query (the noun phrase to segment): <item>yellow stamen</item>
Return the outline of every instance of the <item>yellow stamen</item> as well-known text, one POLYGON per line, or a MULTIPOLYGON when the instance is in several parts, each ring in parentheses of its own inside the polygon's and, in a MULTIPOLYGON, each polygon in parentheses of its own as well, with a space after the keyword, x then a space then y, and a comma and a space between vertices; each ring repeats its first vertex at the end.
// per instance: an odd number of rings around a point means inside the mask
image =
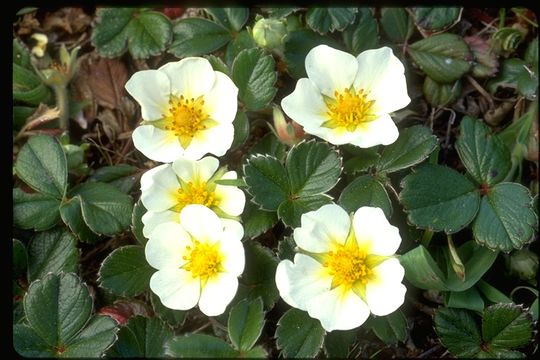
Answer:
POLYGON ((190 144, 194 136, 199 132, 207 128, 209 116, 204 109, 204 104, 205 102, 203 96, 196 98, 186 98, 182 95, 179 97, 171 95, 169 102, 169 108, 167 113, 163 115, 165 122, 165 130, 171 131, 179 138, 182 145, 185 149, 190 144))
POLYGON ((357 245, 345 245, 337 244, 334 251, 329 251, 323 266, 328 269, 328 274, 332 276, 332 288, 344 285, 344 290, 348 290, 355 286, 367 284, 373 274, 373 271, 366 261, 367 254, 359 249, 357 245))
POLYGON ((177 204, 173 210, 179 213, 186 205, 193 204, 198 204, 203 205, 209 208, 213 206, 217 206, 219 202, 216 196, 214 191, 209 190, 206 182, 201 181, 197 183, 189 182, 183 187, 179 188, 177 192, 177 204))
POLYGON ((187 271, 191 272, 192 278, 200 278, 204 282, 222 270, 223 255, 220 251, 218 242, 213 245, 206 243, 202 243, 196 240, 195 239, 193 246, 186 246, 186 254, 182 258, 188 262, 182 267, 187 271))
POLYGON ((321 125, 330 128, 344 128, 348 131, 353 131, 362 124, 376 119, 373 109, 374 100, 368 100, 367 93, 362 89, 357 91, 352 87, 341 92, 335 91, 333 99, 328 97, 324 97, 328 109, 326 115, 330 119, 321 125))

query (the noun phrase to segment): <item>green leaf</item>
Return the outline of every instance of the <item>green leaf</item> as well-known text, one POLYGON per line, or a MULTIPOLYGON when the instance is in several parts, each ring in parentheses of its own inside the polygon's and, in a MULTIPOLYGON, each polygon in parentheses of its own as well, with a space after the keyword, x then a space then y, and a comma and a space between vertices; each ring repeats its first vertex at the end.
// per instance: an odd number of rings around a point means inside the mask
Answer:
POLYGON ((457 7, 418 7, 414 9, 416 25, 422 29, 435 32, 447 29, 457 22, 460 18, 461 8, 457 7))
POLYGON ((143 204, 140 198, 135 204, 133 208, 131 226, 131 230, 133 234, 139 243, 144 246, 148 240, 143 234, 143 229, 144 225, 142 222, 142 217, 147 211, 143 204))
POLYGON ((257 346, 243 353, 239 354, 240 357, 249 358, 267 358, 267 353, 265 349, 261 346, 257 346))
POLYGON ((423 85, 423 92, 425 97, 429 104, 433 106, 440 107, 446 106, 451 104, 458 100, 462 94, 462 87, 461 82, 459 79, 453 83, 439 83, 435 81, 428 76, 426 76, 423 85))
POLYGON ((279 293, 275 283, 275 272, 279 261, 268 249, 250 241, 244 242, 245 260, 245 267, 243 275, 239 280, 239 288, 237 296, 239 298, 255 299, 260 296, 263 300, 265 309, 271 309, 279 297, 279 293))
POLYGON ((427 127, 416 125, 401 131, 397 140, 392 144, 384 148, 376 166, 377 172, 382 172, 391 173, 417 164, 423 161, 434 151, 437 146, 437 138, 427 127))
POLYGON ((146 58, 157 55, 164 51, 166 47, 170 42, 172 37, 172 27, 168 18, 161 12, 132 8, 100 8, 97 13, 97 23, 92 34, 92 42, 98 51, 100 55, 110 58, 120 56, 128 48, 131 55, 135 58, 146 58))
POLYGON ((483 314, 482 327, 483 338, 489 345, 492 350, 505 349, 511 349, 521 347, 527 345, 532 337, 533 327, 531 315, 520 306, 513 304, 495 304, 485 309, 483 314))
POLYGON ((175 310, 171 309, 164 306, 158 296, 151 292, 150 297, 152 307, 155 313, 160 319, 164 321, 171 326, 174 327, 180 326, 184 323, 186 316, 187 311, 175 310))
POLYGON ((280 142, 277 138, 272 132, 269 132, 258 142, 250 149, 250 154, 258 154, 269 155, 278 159, 279 160, 284 160, 287 153, 287 146, 280 142))
POLYGON ((129 193, 133 188, 140 178, 140 174, 137 174, 139 170, 137 167, 126 164, 117 164, 119 165, 105 166, 97 169, 88 179, 89 182, 100 182, 107 183, 115 187, 124 193, 129 193))
POLYGON ((248 186, 247 190, 253 197, 253 202, 257 203, 264 210, 275 211, 281 203, 287 199, 289 192, 289 184, 285 168, 277 158, 271 156, 257 155, 249 158, 244 167, 245 180, 248 186))
POLYGON ((86 242, 92 243, 99 239, 99 236, 93 232, 85 223, 83 217, 80 204, 81 202, 79 197, 75 197, 63 203, 60 208, 60 213, 62 220, 69 228, 81 241, 86 242))
POLYGON ((251 301, 244 299, 235 305, 230 311, 228 321, 228 327, 229 337, 234 347, 241 352, 245 352, 252 348, 259 337, 261 335, 264 324, 264 320, 263 303, 260 297, 251 301))
POLYGON ((233 121, 234 133, 233 143, 232 141, 231 149, 237 148, 244 144, 248 137, 250 132, 250 125, 249 120, 245 113, 245 112, 239 110, 236 115, 233 121))
POLYGON ((70 195, 79 198, 83 217, 85 222, 92 231, 98 234, 114 235, 127 229, 131 222, 132 206, 133 208, 131 197, 123 193, 115 187, 105 183, 91 182, 87 182, 77 186, 71 190, 70 195))
POLYGON ((349 349, 355 340, 356 338, 356 329, 344 331, 335 330, 326 334, 324 341, 324 350, 328 358, 347 358, 349 354, 349 349))
POLYGON ((342 34, 344 43, 346 44, 347 48, 352 54, 356 56, 365 50, 377 48, 379 45, 379 39, 377 22, 368 8, 360 8, 356 21, 345 29, 342 34))
POLYGON ((211 15, 214 21, 227 28, 233 31, 240 31, 246 22, 248 18, 249 14, 249 9, 244 7, 231 7, 227 8, 206 8, 204 9, 207 13, 211 15))
POLYGON ((239 98, 244 104, 247 110, 256 111, 267 107, 274 97, 277 90, 274 85, 277 79, 277 74, 275 70, 275 62, 272 56, 266 55, 263 50, 256 48, 242 50, 235 59, 232 65, 232 79, 239 89, 239 98))
POLYGON ((13 48, 12 58, 13 64, 16 64, 24 68, 32 69, 31 58, 30 52, 26 46, 22 41, 17 38, 13 38, 13 45, 12 50, 13 48))
POLYGON ((503 180, 510 169, 510 152, 498 137, 491 134, 488 127, 480 120, 465 116, 462 120, 460 126, 460 134, 456 142, 456 149, 467 170, 476 181, 481 184, 493 185, 503 180))
POLYGON ((65 351, 62 355, 67 358, 93 358, 102 357, 105 351, 116 341, 117 337, 116 333, 118 329, 114 320, 107 316, 93 316, 87 324, 85 328, 71 340, 65 351))
POLYGON ((291 14, 300 8, 294 7, 271 7, 273 8, 268 8, 266 9, 271 17, 274 18, 284 18, 291 14))
POLYGON ((244 235, 248 238, 254 238, 260 235, 268 230, 274 226, 277 222, 277 215, 275 211, 270 211, 260 210, 257 205, 256 205, 251 202, 247 202, 242 216, 244 228, 244 235))
POLYGON ((101 286, 114 294, 127 297, 135 296, 148 289, 150 278, 155 270, 147 263, 144 252, 144 247, 137 245, 126 245, 115 250, 107 256, 103 262, 99 271, 99 281, 101 286))
POLYGON ((283 40, 284 48, 284 60, 287 67, 287 71, 295 80, 303 77, 307 77, 304 64, 305 58, 308 52, 315 46, 323 44, 339 49, 341 49, 341 47, 337 41, 329 37, 323 36, 307 29, 303 29, 288 33, 283 40))
POLYGON ((417 288, 444 291, 448 290, 445 280, 445 276, 433 258, 425 247, 421 245, 400 256, 399 260, 405 271, 405 276, 408 281, 417 288))
POLYGON ((404 8, 396 7, 389 8, 381 8, 381 18, 380 20, 382 28, 387 36, 392 42, 399 43, 404 43, 412 35, 414 27, 412 19, 404 8))
POLYGON ((516 58, 505 59, 496 77, 489 80, 486 85, 486 89, 494 95, 498 88, 501 87, 517 89, 518 78, 526 71, 524 67, 526 64, 522 59, 516 58))
POLYGON ((473 287, 466 290, 458 292, 454 291, 448 292, 445 301, 445 306, 452 308, 459 308, 471 310, 481 312, 484 308, 484 302, 479 292, 473 287))
POLYGON ((50 272, 58 274, 62 272, 76 272, 78 268, 79 255, 79 251, 76 246, 76 240, 74 236, 65 230, 58 229, 50 231, 38 233, 28 244, 28 280, 33 281, 42 278, 50 272))
POLYGON ((51 93, 49 89, 34 72, 34 71, 17 64, 13 62, 12 75, 13 80, 12 85, 12 95, 14 101, 21 101, 31 105, 37 106, 41 103, 48 103, 51 98, 51 93))
POLYGON ((287 259, 293 261, 296 251, 295 253, 296 244, 292 236, 286 236, 286 237, 280 240, 278 244, 278 256, 280 260, 285 260, 287 259))
POLYGON ((47 357, 51 358, 57 355, 55 351, 46 343, 39 336, 31 327, 24 324, 17 324, 13 326, 13 345, 18 354, 27 357, 47 357))
POLYGON ((314 195, 304 196, 299 198, 287 200, 280 204, 277 214, 284 224, 292 228, 299 227, 301 224, 301 215, 307 212, 316 210, 324 205, 332 203, 331 199, 328 195, 322 194, 314 195))
POLYGON ((482 199, 478 215, 473 224, 473 234, 476 241, 492 249, 496 249, 509 252, 513 249, 519 249, 529 242, 533 239, 534 226, 537 221, 531 205, 532 199, 529 190, 520 184, 514 183, 500 183, 491 188, 488 192, 482 199))
POLYGON ((341 31, 355 20, 355 17, 358 10, 357 8, 331 7, 322 8, 314 7, 309 9, 306 15, 306 24, 312 29, 322 34, 326 34, 328 31, 333 32, 336 30, 341 31))
POLYGON ((430 77, 434 80, 441 83, 451 83, 457 80, 470 70, 472 57, 468 46, 463 39, 463 38, 457 35, 448 33, 444 33, 426 38, 416 42, 409 46, 408 51, 415 63, 430 77))
POLYGON ((381 183, 371 175, 363 175, 355 179, 344 188, 339 198, 338 202, 348 213, 353 212, 363 206, 380 207, 383 211, 388 219, 392 214, 392 204, 383 184, 381 183))
MULTIPOLYGON (((361 153, 359 154, 354 154, 354 157, 345 161, 343 166, 343 170, 345 174, 353 176, 360 172, 368 172, 369 168, 373 166, 379 161, 380 155, 374 148, 368 148, 364 149, 358 148, 361 153)), ((346 150, 345 146, 343 150, 346 150)))
POLYGON ((289 180, 292 198, 321 194, 333 188, 338 181, 341 171, 341 159, 338 152, 331 147, 326 143, 311 140, 302 142, 294 146, 289 152, 287 156, 285 165, 289 180))
POLYGON ((174 38, 168 51, 178 57, 198 56, 208 54, 220 48, 232 39, 231 35, 225 27, 208 20, 200 18, 187 18, 177 21, 173 28, 174 38))
POLYGON ((400 309, 386 316, 379 316, 371 318, 369 322, 373 331, 377 337, 387 344, 395 344, 399 341, 404 342, 407 337, 407 321, 400 309))
POLYGON ((21 106, 13 106, 12 111, 13 127, 14 133, 20 131, 20 130, 24 125, 29 117, 34 113, 36 109, 35 107, 21 106))
POLYGON ((483 280, 479 280, 477 286, 478 289, 480 290, 487 300, 493 303, 512 303, 511 299, 500 291, 483 280))
POLYGON ((57 224, 60 219, 60 215, 59 211, 60 201, 47 195, 43 195, 39 193, 27 193, 18 188, 14 188, 12 193, 13 195, 13 221, 16 226, 23 229, 33 229, 37 231, 47 230, 57 224))
POLYGON ((27 251, 25 245, 20 241, 16 239, 13 239, 12 257, 13 265, 13 270, 12 279, 16 279, 24 275, 26 271, 27 267, 27 251))
POLYGON ((467 310, 448 308, 441 308, 436 313, 434 317, 435 329, 439 337, 441 342, 454 356, 459 357, 471 358, 482 351, 480 347, 481 339, 480 332, 476 321, 471 312, 467 310))
POLYGON ((252 36, 248 31, 244 30, 239 32, 236 36, 232 41, 228 43, 225 54, 225 60, 228 65, 232 66, 233 62, 240 52, 246 49, 250 49, 258 47, 252 36))
POLYGON ((43 134, 30 137, 27 142, 20 150, 15 165, 15 170, 18 177, 35 190, 61 200, 64 196, 68 185, 67 176, 67 166, 66 157, 57 139, 43 134))
POLYGON ((325 332, 319 321, 308 316, 307 312, 292 308, 285 313, 278 321, 275 337, 278 349, 281 349, 283 357, 302 358, 314 357, 318 354, 323 343, 325 332))
POLYGON ((165 345, 173 336, 173 332, 167 325, 157 318, 146 318, 141 316, 137 316, 129 319, 128 323, 121 328, 118 334, 118 339, 112 348, 108 351, 107 356, 112 357, 137 358, 157 358, 165 356, 165 345))
POLYGON ((213 336, 202 334, 191 334, 172 338, 166 345, 166 355, 174 357, 185 358, 192 358, 203 357, 212 358, 237 357, 238 353, 229 345, 221 339, 213 336))
POLYGON ((421 228, 426 228, 435 231, 444 231, 449 234, 459 231, 472 221, 478 211, 480 200, 480 195, 473 183, 453 169, 443 166, 431 164, 424 164, 403 179, 401 185, 403 189, 400 194, 400 200, 408 215, 408 221, 421 228))
POLYGON ((225 74, 230 77, 230 72, 228 66, 224 63, 222 59, 214 55, 205 55, 204 58, 206 58, 210 63, 211 64, 214 71, 219 71, 225 74))

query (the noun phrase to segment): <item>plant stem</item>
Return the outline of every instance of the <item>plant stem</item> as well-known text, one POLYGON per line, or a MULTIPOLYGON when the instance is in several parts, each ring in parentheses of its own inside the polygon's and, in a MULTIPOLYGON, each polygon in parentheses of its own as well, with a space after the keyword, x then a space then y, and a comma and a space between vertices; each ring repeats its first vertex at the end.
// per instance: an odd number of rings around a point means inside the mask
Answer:
POLYGON ((69 132, 69 99, 68 94, 67 87, 63 85, 55 85, 53 87, 56 98, 57 106, 59 110, 59 127, 66 132, 69 132))

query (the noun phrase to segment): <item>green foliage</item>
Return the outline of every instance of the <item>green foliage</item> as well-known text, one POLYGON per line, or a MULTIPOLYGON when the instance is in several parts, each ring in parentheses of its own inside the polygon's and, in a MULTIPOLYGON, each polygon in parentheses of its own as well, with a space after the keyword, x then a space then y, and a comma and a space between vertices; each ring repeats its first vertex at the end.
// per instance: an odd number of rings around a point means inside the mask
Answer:
POLYGON ((277 340, 276 343, 281 352, 284 357, 301 358, 315 357, 319 352, 323 344, 325 332, 319 321, 308 316, 307 312, 292 308, 285 313, 279 320, 275 336, 277 340))
POLYGON ((338 201, 339 205, 343 207, 348 213, 353 212, 363 206, 367 206, 378 207, 382 209, 387 217, 388 219, 392 214, 392 204, 383 184, 371 175, 363 175, 350 182, 342 191, 338 201))
POLYGON ((247 110, 255 111, 267 107, 274 97, 277 90, 274 86, 277 76, 275 70, 275 63, 273 59, 270 55, 265 55, 263 50, 256 48, 242 50, 235 59, 232 65, 232 78, 239 89, 239 98, 244 104, 247 110))
POLYGON ((230 149, 235 149, 244 144, 248 137, 250 132, 250 125, 249 120, 245 112, 241 111, 238 111, 235 118, 233 122, 234 130, 234 136, 232 144, 230 149))
POLYGON ((116 322, 107 316, 91 316, 92 310, 92 300, 87 288, 76 275, 69 273, 64 274, 48 274, 42 279, 31 284, 24 299, 24 309, 27 322, 13 326, 13 343, 16 350, 20 355, 31 357, 99 357, 111 346, 116 339, 116 322))
POLYGON ((306 15, 306 24, 312 29, 323 35, 330 31, 331 32, 344 30, 348 25, 354 22, 358 8, 330 7, 324 8, 314 7, 309 9, 306 15))
POLYGON ((379 38, 377 22, 368 8, 360 8, 356 21, 345 29, 342 34, 344 43, 346 44, 348 50, 355 56, 356 56, 365 50, 377 48, 379 45, 379 38))
POLYGON ((213 358, 228 358, 237 357, 238 353, 226 342, 219 338, 203 334, 188 334, 190 335, 179 336, 175 337, 166 344, 166 355, 169 356, 181 358, 196 358, 200 357, 213 358))
POLYGON ((147 318, 140 316, 136 316, 129 319, 128 323, 123 326, 118 333, 118 339, 107 353, 107 357, 140 358, 157 358, 165 356, 165 344, 172 338, 173 334, 172 330, 158 318, 147 318))
POLYGON ((531 100, 534 100, 538 91, 538 65, 536 62, 536 67, 530 65, 524 60, 517 58, 511 58, 504 60, 501 69, 495 78, 489 80, 486 87, 493 95, 500 87, 517 89, 520 94, 531 100))
POLYGON ((267 211, 259 209, 258 206, 251 202, 247 202, 242 216, 243 220, 244 230, 244 236, 250 238, 254 238, 265 232, 274 226, 278 221, 277 217, 277 213, 274 211, 267 211))
POLYGON ((114 250, 102 263, 99 273, 99 281, 101 286, 106 289, 115 294, 128 297, 137 295, 148 289, 150 278, 155 270, 149 266, 144 255, 144 247, 137 245, 128 245, 114 250))
POLYGON ((23 229, 33 229, 37 231, 41 231, 49 229, 58 223, 60 219, 59 207, 60 205, 60 200, 40 193, 26 193, 18 188, 13 188, 13 221, 16 226, 23 229))
POLYGON ((101 167, 94 172, 88 179, 89 182, 100 182, 107 183, 115 187, 123 193, 129 193, 138 182, 140 175, 136 173, 140 172, 137 167, 126 164, 119 164, 117 165, 107 166, 101 167))
POLYGON ((235 305, 231 310, 229 314, 228 325, 228 333, 234 347, 238 350, 244 352, 251 349, 261 334, 264 324, 264 320, 263 303, 260 297, 251 301, 244 299, 235 305))
POLYGON ((220 48, 232 39, 228 30, 223 26, 209 20, 200 18, 187 18, 176 21, 173 28, 174 37, 169 49, 171 53, 178 57, 198 56, 208 54, 220 48))
POLYGON ((165 322, 170 326, 175 327, 182 325, 184 323, 186 316, 186 312, 184 311, 171 309, 164 306, 158 296, 151 292, 150 296, 152 307, 157 317, 158 317, 165 322))
POLYGON ((257 155, 249 158, 244 168, 245 180, 248 185, 247 191, 253 196, 253 201, 261 206, 261 210, 276 211, 279 205, 287 199, 287 195, 289 190, 289 186, 285 169, 279 160, 271 156, 257 155))
POLYGON ((170 42, 172 37, 172 27, 168 18, 160 12, 150 11, 148 9, 126 8, 100 8, 97 13, 97 23, 92 34, 92 43, 96 48, 100 55, 106 57, 116 57, 122 55, 127 49, 134 58, 140 58, 144 59, 162 53, 170 42))
POLYGON ((217 23, 227 28, 231 31, 240 31, 246 22, 248 18, 249 14, 249 9, 242 7, 231 7, 229 8, 207 8, 203 9, 213 18, 213 20, 217 23))
POLYGON ((369 325, 377 337, 387 344, 395 344, 399 341, 404 342, 407 337, 407 322, 405 317, 399 309, 388 315, 380 317, 374 317, 369 319, 369 325))
POLYGON ((248 31, 244 30, 239 32, 233 40, 228 43, 225 53, 225 61, 230 67, 239 53, 246 49, 256 48, 257 46, 251 34, 248 31))
POLYGON ((389 8, 381 8, 381 16, 380 23, 384 32, 390 40, 396 43, 401 43, 407 41, 412 34, 414 28, 412 19, 404 8, 393 7, 389 8))
POLYGON ((434 319, 437 333, 441 337, 441 341, 449 350, 456 357, 497 358, 510 356, 515 357, 524 357, 522 353, 511 350, 526 345, 532 337, 532 321, 530 313, 524 311, 522 307, 514 304, 495 304, 483 310, 481 332, 476 320, 470 311, 445 308, 440 309, 436 314, 434 319))
POLYGON ((446 106, 455 102, 462 94, 462 87, 461 82, 462 81, 458 80, 453 83, 439 83, 435 81, 428 76, 426 76, 423 85, 423 94, 430 105, 440 107, 446 106))
POLYGON ((456 23, 459 19, 461 11, 460 7, 418 7, 414 9, 415 21, 416 25, 424 30, 433 31, 441 31, 447 29, 456 23))
POLYGON ((470 70, 471 66, 470 62, 472 55, 468 46, 463 39, 458 35, 447 33, 436 35, 418 41, 410 45, 408 49, 409 53, 414 61, 429 77, 438 82, 443 83, 453 83, 470 70))
POLYGON ((139 243, 144 246, 148 240, 143 234, 143 228, 144 224, 142 222, 142 217, 146 212, 147 210, 142 203, 140 199, 134 204, 131 220, 131 230, 133 234, 139 243))
POLYGON ((16 239, 13 239, 12 255, 13 267, 13 279, 19 278, 19 277, 23 276, 26 271, 27 267, 27 251, 25 245, 20 241, 16 239))
POLYGON ((354 329, 345 331, 335 330, 329 333, 327 333, 324 339, 324 350, 326 354, 329 358, 347 358, 349 354, 349 349, 355 340, 356 338, 356 332, 354 329))
POLYGON ((81 241, 86 242, 92 243, 98 240, 99 236, 90 229, 83 219, 80 202, 81 202, 79 197, 75 197, 63 203, 60 208, 60 213, 62 220, 69 228, 81 241))

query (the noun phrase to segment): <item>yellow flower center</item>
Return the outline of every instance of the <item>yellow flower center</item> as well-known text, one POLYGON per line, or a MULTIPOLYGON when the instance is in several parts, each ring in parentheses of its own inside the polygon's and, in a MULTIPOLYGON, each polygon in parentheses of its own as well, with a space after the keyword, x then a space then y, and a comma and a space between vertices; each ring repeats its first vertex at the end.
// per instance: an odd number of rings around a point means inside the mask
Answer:
POLYGON ((165 124, 163 129, 171 131, 179 138, 182 145, 185 149, 190 144, 194 136, 199 132, 206 129, 211 126, 211 122, 207 114, 204 109, 204 104, 205 102, 203 96, 196 98, 186 98, 182 95, 179 97, 171 95, 169 102, 169 106, 168 113, 164 115, 165 124))
POLYGON ((343 245, 337 245, 337 248, 333 251, 328 252, 326 260, 323 265, 328 271, 331 276, 333 276, 332 285, 333 288, 341 285, 345 285, 345 289, 349 289, 353 287, 353 285, 365 285, 369 280, 373 273, 371 269, 366 263, 366 259, 367 255, 356 246, 352 247, 343 245))
POLYGON ((200 278, 206 280, 222 270, 223 255, 219 250, 219 244, 212 245, 207 243, 202 243, 195 239, 193 246, 186 246, 186 252, 190 255, 184 255, 182 258, 187 261, 186 265, 184 267, 185 270, 191 272, 192 278, 200 278))
POLYGON ((352 87, 341 92, 335 91, 333 99, 329 97, 324 97, 328 109, 326 115, 328 116, 329 120, 322 124, 323 127, 336 128, 340 127, 352 132, 361 124, 374 120, 376 116, 373 111, 374 100, 367 100, 367 93, 362 89, 357 91, 352 87))
POLYGON ((177 204, 174 208, 174 211, 179 212, 187 205, 192 204, 198 204, 203 205, 209 208, 218 204, 218 200, 216 197, 214 192, 209 190, 206 182, 200 181, 202 182, 196 183, 188 182, 185 186, 178 189, 177 196, 177 204))

